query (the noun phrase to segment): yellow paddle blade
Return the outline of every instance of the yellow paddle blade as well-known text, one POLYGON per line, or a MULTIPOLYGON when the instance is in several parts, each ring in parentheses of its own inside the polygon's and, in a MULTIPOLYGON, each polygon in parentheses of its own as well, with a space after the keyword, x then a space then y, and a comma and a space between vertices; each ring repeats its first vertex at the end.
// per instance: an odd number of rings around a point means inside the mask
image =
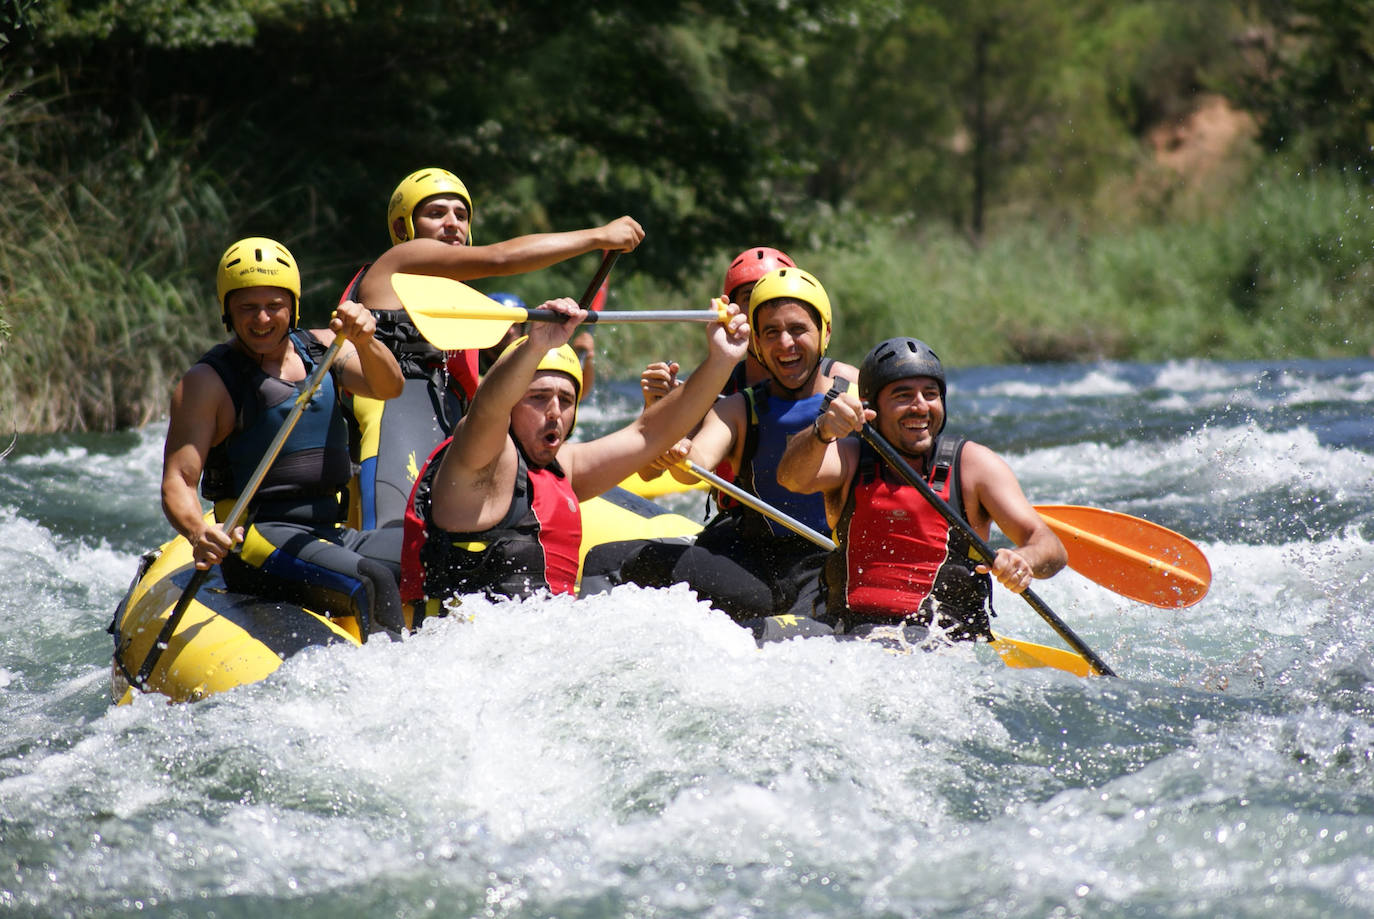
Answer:
POLYGON ((417 329, 430 343, 443 350, 455 350, 490 347, 501 341, 510 325, 525 321, 529 310, 500 303, 463 283, 446 278, 424 275, 397 273, 392 276, 392 287, 417 329))
POLYGON ((1068 505, 1036 505, 1035 509, 1066 546, 1069 567, 1097 583, 1129 598, 1162 608, 1179 608, 1194 605, 1206 595, 1212 579, 1210 566, 1203 552, 1188 539, 1173 531, 1137 517, 1098 508, 1068 505))
POLYGON ((1045 667, 1057 669, 1082 677, 1094 676, 1098 673, 1085 658, 1072 651, 1015 639, 995 634, 991 644, 1008 667, 1027 669, 1045 667))

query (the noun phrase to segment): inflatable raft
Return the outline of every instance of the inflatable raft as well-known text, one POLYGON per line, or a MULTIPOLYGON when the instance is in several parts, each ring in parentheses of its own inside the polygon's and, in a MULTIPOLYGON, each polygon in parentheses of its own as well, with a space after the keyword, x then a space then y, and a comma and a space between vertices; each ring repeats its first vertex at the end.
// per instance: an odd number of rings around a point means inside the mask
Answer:
MULTIPOLYGON (((216 568, 197 594, 148 678, 146 689, 178 702, 199 700, 216 693, 265 679, 288 657, 304 648, 336 644, 360 645, 364 639, 353 617, 326 617, 300 607, 230 592, 216 568)), ((132 698, 131 683, 194 573, 189 544, 179 537, 144 555, 131 587, 117 608, 111 628, 115 650, 112 671, 112 700, 121 705, 132 698)), ((701 525, 620 488, 582 504, 584 529, 581 558, 595 545, 629 539, 691 537, 701 525)), ((1072 651, 998 636, 992 645, 1007 666, 1023 668, 1050 667, 1085 677, 1093 672, 1087 661, 1072 651)), ((787 621, 796 617, 774 616, 768 632, 774 639, 807 635, 806 620, 787 621)))
MULTIPOLYGON (((358 645, 364 639, 353 617, 326 617, 295 605, 269 601, 228 591, 217 567, 190 605, 149 677, 146 688, 177 701, 193 701, 237 686, 260 681, 277 669, 285 658, 307 647, 343 643, 358 645)), ((130 589, 118 605, 111 628, 115 651, 112 672, 112 698, 118 704, 131 699, 130 684, 195 571, 188 543, 179 536, 143 556, 130 589)), ((582 559, 597 544, 628 539, 691 537, 699 528, 699 524, 626 491, 617 489, 583 504, 582 559)))

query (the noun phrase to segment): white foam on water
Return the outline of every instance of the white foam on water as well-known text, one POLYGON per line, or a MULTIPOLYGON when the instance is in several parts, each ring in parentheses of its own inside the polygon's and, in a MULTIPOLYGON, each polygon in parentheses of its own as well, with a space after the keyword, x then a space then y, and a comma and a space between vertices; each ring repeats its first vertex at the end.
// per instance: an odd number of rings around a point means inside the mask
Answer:
MULTIPOLYGON (((1029 399, 1115 396, 1132 394, 1136 389, 1135 385, 1119 375, 1109 366, 1091 369, 1078 379, 1049 384, 1015 380, 1009 380, 976 388, 976 396, 1029 399)), ((960 388, 952 383, 950 387, 951 396, 957 397, 960 393, 960 388)))
POLYGON ((1169 361, 1157 369, 1151 387, 1186 393, 1194 393, 1211 390, 1241 390, 1251 384, 1254 378, 1253 374, 1226 366, 1200 360, 1169 361))
POLYGON ((1280 432, 1267 431, 1254 424, 1204 428, 1186 432, 1176 441, 1158 443, 1130 441, 1117 445, 1088 442, 1003 455, 1034 499, 1037 494, 1059 494, 1058 501, 1084 500, 1072 496, 1110 494, 1124 483, 1135 491, 1143 481, 1165 502, 1180 497, 1208 496, 1214 500, 1230 501, 1274 489, 1315 488, 1330 489, 1338 500, 1365 489, 1374 477, 1374 456, 1360 450, 1323 446, 1311 430, 1302 427, 1280 432))
POLYGON ((1288 391, 1283 403, 1287 406, 1299 406, 1316 403, 1341 402, 1369 403, 1374 402, 1374 373, 1335 376, 1331 378, 1315 378, 1303 375, 1285 374, 1282 379, 1288 391))
POLYGON ((0 612, 9 624, 11 633, 40 634, 74 627, 88 619, 90 606, 101 603, 97 598, 123 594, 136 570, 136 561, 127 553, 115 550, 102 541, 95 545, 60 539, 40 523, 0 509, 0 612))
MULTIPOLYGON (((1374 753, 1368 687, 1374 684, 1374 548, 1360 527, 1255 545, 1242 531, 1193 533, 1213 567, 1212 593, 1193 608, 1163 611, 1126 600, 1069 571, 1035 589, 1124 679, 1108 680, 1003 668, 985 647, 901 654, 872 644, 808 640, 765 646, 684 590, 621 589, 590 600, 466 601, 459 616, 431 622, 407 641, 311 649, 292 658, 266 681, 183 707, 145 696, 120 709, 103 704, 110 646, 103 619, 131 576, 135 555, 110 549, 99 535, 73 538, 11 509, 0 510, 1 690, 7 729, 0 765, 0 903, 20 913, 177 912, 647 916, 894 915, 1265 915, 1365 916, 1374 911, 1374 753)), ((1224 507, 1246 500, 1268 515, 1268 496, 1293 490, 1358 502, 1372 479, 1369 453, 1322 446, 1306 427, 1273 434, 1254 424, 1187 429, 1166 443, 1078 444, 1008 456, 1030 493, 1111 506, 1112 499, 1224 507)), ((997 587, 998 631, 1055 646, 1061 642, 1026 604, 997 587)), ((1159 370, 1158 386, 1226 387, 1215 366, 1180 364, 1159 370)), ((114 489, 124 457, 87 454, 96 481, 114 489)), ((1327 394, 1291 386, 1289 398, 1331 400, 1370 384, 1354 376, 1327 394)), ((34 475, 67 475, 77 455, 55 449, 34 475)), ((160 435, 139 440, 138 463, 157 463, 160 435)), ((156 497, 156 472, 146 471, 126 489, 156 497)))
POLYGON ((835 840, 846 840, 843 862, 862 868, 884 858, 888 844, 955 820, 941 786, 961 787, 960 747, 1008 744, 1008 733, 975 697, 1006 678, 964 647, 939 654, 894 653, 863 643, 797 642, 757 649, 751 636, 680 588, 660 592, 624 588, 582 603, 563 598, 491 604, 477 599, 463 609, 474 621, 438 620, 405 642, 321 649, 296 656, 270 679, 194 706, 169 706, 150 696, 101 717, 71 748, 46 752, 23 775, 0 781, 0 797, 19 803, 20 818, 54 826, 100 807, 147 838, 141 847, 106 842, 92 851, 90 871, 136 879, 127 892, 161 889, 177 900, 206 892, 271 894, 292 878, 302 891, 404 873, 420 861, 466 872, 494 862, 557 898, 622 875, 629 864, 723 861, 751 871, 783 859, 828 864, 835 840), (982 686, 973 694, 947 692, 949 685, 982 686), (120 788, 113 802, 96 790, 120 788))

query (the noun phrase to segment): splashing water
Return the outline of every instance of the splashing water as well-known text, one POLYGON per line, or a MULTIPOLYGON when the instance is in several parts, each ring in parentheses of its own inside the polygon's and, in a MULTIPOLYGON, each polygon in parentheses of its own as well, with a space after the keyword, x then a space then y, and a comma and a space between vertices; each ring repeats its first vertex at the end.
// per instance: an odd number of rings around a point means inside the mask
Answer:
MULTIPOLYGON (((1034 502, 1092 504, 1142 516, 1190 535, 1207 553, 1215 576, 1209 597, 1185 611, 1143 608, 1067 571, 1036 590, 1123 678, 1114 681, 1002 668, 986 647, 908 654, 861 643, 798 641, 764 647, 685 589, 621 589, 587 600, 465 601, 464 616, 432 621, 404 642, 313 649, 292 658, 268 680, 186 707, 143 696, 125 708, 108 707, 109 620, 142 552, 170 535, 156 504, 162 430, 76 438, 24 438, 0 464, 0 711, 0 909, 19 915, 314 915, 642 917, 889 916, 1369 916, 1374 903, 1374 477, 1374 361, 1282 365, 1187 363, 970 370, 951 375, 951 426, 1003 452, 1034 502)), ((638 396, 628 385, 604 384, 581 416, 589 436, 625 420, 638 396)), ((998 631, 1054 645, 1058 640, 1025 604, 998 589, 998 631)), ((700 497, 677 499, 698 515, 700 497)))

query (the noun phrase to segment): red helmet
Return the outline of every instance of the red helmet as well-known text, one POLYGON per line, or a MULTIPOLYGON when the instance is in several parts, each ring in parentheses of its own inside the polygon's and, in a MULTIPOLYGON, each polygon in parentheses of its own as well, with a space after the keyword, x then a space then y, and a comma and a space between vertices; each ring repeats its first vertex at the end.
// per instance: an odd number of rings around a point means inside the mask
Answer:
POLYGON ((732 292, 744 284, 757 281, 772 270, 783 267, 796 267, 794 261, 780 250, 768 247, 751 247, 738 255, 731 263, 724 280, 723 295, 730 300, 732 292))

